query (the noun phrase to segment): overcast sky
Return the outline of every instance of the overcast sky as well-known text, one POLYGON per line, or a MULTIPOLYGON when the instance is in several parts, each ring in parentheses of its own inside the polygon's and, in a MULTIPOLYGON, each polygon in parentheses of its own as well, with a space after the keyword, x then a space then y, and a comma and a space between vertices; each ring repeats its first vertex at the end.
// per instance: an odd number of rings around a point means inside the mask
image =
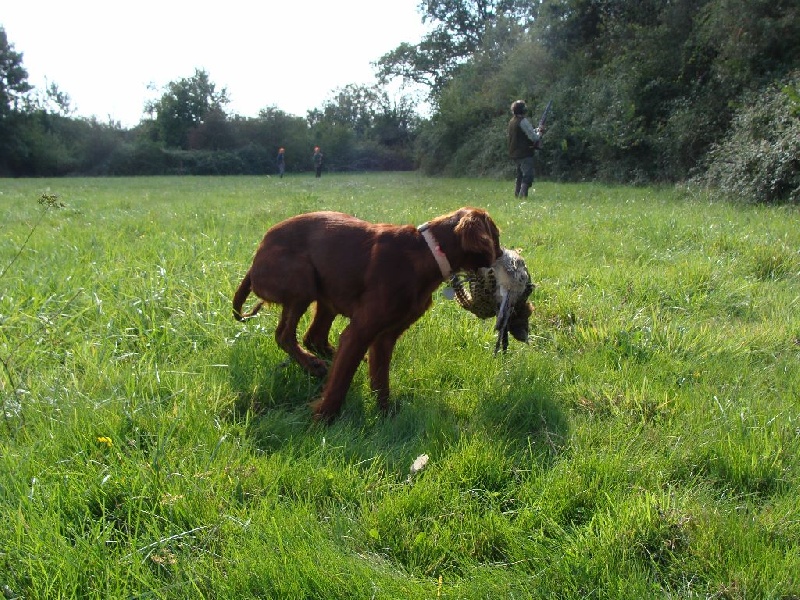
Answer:
POLYGON ((29 83, 43 90, 51 82, 69 96, 78 116, 95 116, 101 121, 119 121, 127 128, 139 123, 145 102, 159 97, 166 83, 193 76, 196 69, 204 69, 219 89, 226 88, 231 101, 226 111, 254 118, 262 107, 275 106, 291 115, 304 116, 309 109, 321 107, 334 89, 350 84, 375 84, 373 62, 403 42, 418 43, 426 30, 417 7, 420 0, 393 0, 384 4, 379 0, 289 0, 284 2, 236 0, 214 2, 174 0, 104 0, 40 1, 8 0, 0 11, 0 22, 16 52, 22 53, 29 83))

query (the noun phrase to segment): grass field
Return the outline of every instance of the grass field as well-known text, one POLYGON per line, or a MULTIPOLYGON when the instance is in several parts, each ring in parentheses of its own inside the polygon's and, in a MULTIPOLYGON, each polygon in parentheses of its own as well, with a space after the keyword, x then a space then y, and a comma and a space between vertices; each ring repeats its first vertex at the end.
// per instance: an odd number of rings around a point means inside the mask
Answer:
POLYGON ((800 586, 800 221, 797 208, 730 205, 680 190, 540 183, 526 203, 514 200, 507 181, 425 179, 414 174, 327 175, 323 177, 0 180, 0 339, 2 419, 0 426, 0 584, 5 598, 487 598, 799 598, 800 586), (501 227, 504 246, 521 249, 536 284, 531 342, 494 357, 493 323, 479 320, 437 293, 432 309, 400 339, 392 367, 393 419, 380 418, 362 366, 356 376, 341 418, 330 427, 312 423, 307 406, 321 385, 285 360, 272 339, 278 310, 270 307, 245 325, 232 320, 230 298, 267 227, 290 215, 317 209, 338 209, 375 221, 416 224, 463 205, 486 207, 501 227), (36 202, 44 194, 55 194, 65 206, 47 209, 36 202), (427 467, 411 475, 412 461, 427 453, 427 467))

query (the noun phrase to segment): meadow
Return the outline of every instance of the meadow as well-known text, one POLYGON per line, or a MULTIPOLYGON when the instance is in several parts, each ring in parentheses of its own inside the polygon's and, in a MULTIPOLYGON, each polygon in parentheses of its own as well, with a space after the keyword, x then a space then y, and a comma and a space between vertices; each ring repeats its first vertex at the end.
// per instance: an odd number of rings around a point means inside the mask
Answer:
POLYGON ((487 598, 800 598, 800 217, 797 207, 746 206, 717 201, 687 189, 541 183, 524 203, 512 197, 510 183, 486 179, 431 179, 409 173, 312 176, 0 180, 0 402, 0 587, 5 598, 374 598, 378 599, 487 598), (272 338, 279 309, 270 306, 245 324, 231 318, 231 298, 266 228, 284 218, 315 209, 337 209, 374 221, 417 224, 466 204, 488 209, 500 227, 503 245, 521 250, 536 284, 529 345, 512 342, 507 353, 495 356, 493 322, 479 320, 437 291, 432 309, 400 339, 391 369, 395 416, 382 418, 361 366, 339 419, 330 427, 312 422, 307 406, 322 385, 285 360, 272 338), (412 472, 412 463, 425 454, 425 468, 412 472))

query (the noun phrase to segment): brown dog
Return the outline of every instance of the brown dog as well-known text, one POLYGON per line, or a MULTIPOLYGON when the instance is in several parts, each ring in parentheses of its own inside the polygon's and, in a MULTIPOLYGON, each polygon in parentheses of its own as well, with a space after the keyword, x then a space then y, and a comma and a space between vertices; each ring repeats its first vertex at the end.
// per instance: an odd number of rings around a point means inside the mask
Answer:
POLYGON ((255 254, 253 263, 233 297, 233 316, 240 320, 253 316, 265 302, 281 304, 283 308, 275 334, 278 345, 309 373, 322 377, 328 371, 325 359, 333 358, 328 379, 320 399, 311 405, 316 418, 332 420, 339 412, 357 368, 368 350, 370 383, 381 410, 387 412, 389 405, 389 365, 397 338, 431 306, 433 291, 454 272, 490 266, 501 254, 498 229, 485 210, 466 207, 436 218, 420 227, 369 223, 341 213, 319 212, 300 215, 277 224, 267 232, 255 254), (298 344, 296 331, 299 320, 313 302, 317 304, 313 320, 303 339, 306 351, 298 344), (328 340, 330 329, 336 315, 345 315, 350 321, 342 333, 336 353, 328 340), (245 300, 252 291, 260 300, 248 314, 240 312, 245 300))

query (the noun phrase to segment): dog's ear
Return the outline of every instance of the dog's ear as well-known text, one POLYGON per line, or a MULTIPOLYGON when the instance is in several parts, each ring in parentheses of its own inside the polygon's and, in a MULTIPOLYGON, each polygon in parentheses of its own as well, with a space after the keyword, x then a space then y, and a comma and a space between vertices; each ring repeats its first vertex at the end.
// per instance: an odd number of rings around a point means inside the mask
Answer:
POLYGON ((496 257, 499 246, 499 230, 486 212, 468 208, 460 218, 453 231, 461 238, 462 247, 466 252, 483 254, 489 257, 492 262, 496 257))

